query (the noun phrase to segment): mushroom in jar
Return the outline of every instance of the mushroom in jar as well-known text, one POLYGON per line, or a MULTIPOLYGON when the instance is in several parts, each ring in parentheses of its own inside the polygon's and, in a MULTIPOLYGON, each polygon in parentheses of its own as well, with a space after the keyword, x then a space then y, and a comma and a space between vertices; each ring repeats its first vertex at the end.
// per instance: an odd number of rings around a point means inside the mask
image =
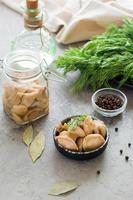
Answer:
POLYGON ((27 113, 28 109, 25 105, 14 105, 11 111, 12 113, 16 113, 17 115, 22 117, 23 116, 27 113))
POLYGON ((47 88, 42 86, 38 84, 38 87, 33 87, 33 85, 27 86, 20 85, 16 86, 15 84, 13 85, 5 85, 4 90, 3 103, 5 111, 6 112, 7 112, 12 119, 18 124, 23 124, 27 122, 31 121, 44 115, 48 114, 49 108, 49 101, 48 97, 47 88))

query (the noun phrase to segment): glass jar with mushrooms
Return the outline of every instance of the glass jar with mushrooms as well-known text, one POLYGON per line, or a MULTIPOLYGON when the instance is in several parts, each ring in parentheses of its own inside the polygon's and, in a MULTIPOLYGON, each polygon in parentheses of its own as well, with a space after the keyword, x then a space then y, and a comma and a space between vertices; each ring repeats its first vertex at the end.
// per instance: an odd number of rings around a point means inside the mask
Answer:
POLYGON ((49 110, 49 104, 48 85, 47 78, 44 77, 42 73, 42 65, 39 57, 36 53, 29 50, 19 50, 8 54, 5 58, 3 62, 3 102, 4 109, 8 116, 18 124, 26 124, 37 119, 42 117, 48 114, 49 110))

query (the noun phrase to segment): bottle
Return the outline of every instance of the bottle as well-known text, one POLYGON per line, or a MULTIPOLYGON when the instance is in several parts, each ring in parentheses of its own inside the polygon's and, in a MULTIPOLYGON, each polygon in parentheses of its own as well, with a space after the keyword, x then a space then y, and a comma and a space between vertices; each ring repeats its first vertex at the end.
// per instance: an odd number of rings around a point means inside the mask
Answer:
POLYGON ((51 35, 50 33, 44 25, 43 21, 44 19, 44 13, 43 13, 41 5, 38 0, 26 0, 26 6, 24 10, 24 30, 18 34, 18 35, 14 41, 12 43, 12 50, 17 50, 26 49, 39 52, 43 60, 44 58, 48 65, 48 66, 51 64, 54 59, 54 57, 56 53, 56 43, 54 39, 51 35))

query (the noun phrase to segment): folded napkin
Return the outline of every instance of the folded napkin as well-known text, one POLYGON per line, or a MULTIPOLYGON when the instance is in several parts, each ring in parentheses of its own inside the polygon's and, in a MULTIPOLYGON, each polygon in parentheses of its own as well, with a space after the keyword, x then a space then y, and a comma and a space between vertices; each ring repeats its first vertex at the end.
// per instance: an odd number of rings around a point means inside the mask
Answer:
MULTIPOLYGON (((45 6, 47 12, 48 18, 45 23, 47 27, 51 32, 56 33, 56 40, 60 43, 67 44, 82 41, 88 40, 93 36, 101 33, 105 31, 105 29, 109 24, 114 23, 121 26, 123 18, 128 17, 133 18, 133 0, 54 0, 56 1, 50 0, 44 0, 45 6)), ((21 13, 20 4, 21 0, 2 0, 2 2, 8 6, 16 11, 21 13)))

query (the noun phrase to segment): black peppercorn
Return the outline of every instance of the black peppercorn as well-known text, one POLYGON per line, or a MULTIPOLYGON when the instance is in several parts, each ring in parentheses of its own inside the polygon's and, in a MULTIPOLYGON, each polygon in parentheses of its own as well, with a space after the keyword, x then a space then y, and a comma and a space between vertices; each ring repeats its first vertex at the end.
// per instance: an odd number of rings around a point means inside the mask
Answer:
POLYGON ((99 96, 96 101, 96 103, 95 101, 96 105, 104 109, 109 110, 114 110, 119 108, 122 107, 123 103, 123 101, 119 96, 111 94, 104 94, 106 95, 99 96))
POLYGON ((128 156, 125 156, 125 159, 128 163, 129 157, 128 156))
POLYGON ((128 147, 130 148, 131 147, 131 143, 128 143, 128 147))
POLYGON ((122 155, 123 151, 124 150, 120 150, 120 154, 122 155))
POLYGON ((101 171, 100 173, 100 170, 97 170, 97 175, 100 175, 101 171))
POLYGON ((118 128, 116 126, 115 131, 116 132, 118 132, 118 128))

